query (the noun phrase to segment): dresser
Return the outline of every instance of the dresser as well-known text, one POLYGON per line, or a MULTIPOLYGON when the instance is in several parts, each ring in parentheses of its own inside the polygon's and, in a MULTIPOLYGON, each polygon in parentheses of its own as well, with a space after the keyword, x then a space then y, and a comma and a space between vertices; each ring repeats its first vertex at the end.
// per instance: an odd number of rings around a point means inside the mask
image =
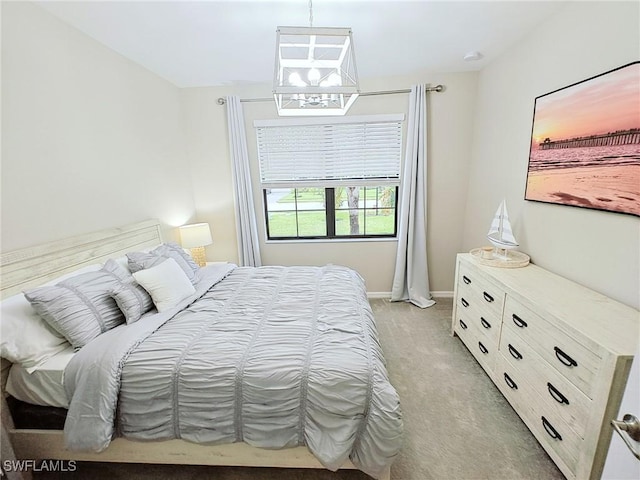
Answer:
POLYGON ((452 334, 458 336, 566 477, 570 479, 600 479, 613 430, 609 422, 616 417, 640 334, 640 312, 535 265, 518 268, 499 268, 482 265, 469 254, 457 254, 452 334))

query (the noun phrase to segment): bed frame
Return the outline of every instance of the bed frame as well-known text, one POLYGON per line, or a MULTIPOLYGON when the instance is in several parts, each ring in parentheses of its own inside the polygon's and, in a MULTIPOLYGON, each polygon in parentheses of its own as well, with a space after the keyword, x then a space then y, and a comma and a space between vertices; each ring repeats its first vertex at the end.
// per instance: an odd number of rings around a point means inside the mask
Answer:
MULTIPOLYGON (((48 430, 16 429, 6 404, 4 389, 11 364, 3 357, 2 362, 1 400, 3 430, 8 434, 16 459, 29 460, 46 459, 130 463, 185 464, 220 466, 236 466, 323 469, 319 461, 304 447, 276 450, 259 449, 243 443, 214 446, 201 445, 179 440, 152 442, 138 442, 119 438, 115 439, 105 451, 97 454, 72 452, 65 449, 62 430, 48 430)), ((135 224, 104 230, 1 254, 0 259, 1 284, 0 291, 2 299, 84 266, 103 262, 109 258, 121 256, 128 252, 156 246, 162 242, 162 232, 159 222, 153 219, 135 224)), ((390 470, 386 469, 380 480, 390 480, 390 470)), ((348 469, 357 468, 348 460, 341 468, 348 469)))

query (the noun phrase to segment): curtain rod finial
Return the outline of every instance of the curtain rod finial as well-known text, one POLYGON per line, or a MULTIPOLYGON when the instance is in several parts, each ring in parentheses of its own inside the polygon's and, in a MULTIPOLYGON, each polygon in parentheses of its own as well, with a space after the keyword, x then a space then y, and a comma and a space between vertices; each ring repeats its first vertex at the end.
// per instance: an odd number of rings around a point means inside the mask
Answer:
POLYGON ((220 105, 225 105, 226 103, 226 102, 225 98, 221 97, 217 99, 217 104, 220 105))

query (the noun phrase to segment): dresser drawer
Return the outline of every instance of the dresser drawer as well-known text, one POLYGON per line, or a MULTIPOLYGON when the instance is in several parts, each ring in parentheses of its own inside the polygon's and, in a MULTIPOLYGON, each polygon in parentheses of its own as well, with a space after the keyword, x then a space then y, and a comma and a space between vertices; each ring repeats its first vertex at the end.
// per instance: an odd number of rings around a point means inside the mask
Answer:
POLYGON ((539 395, 531 389, 525 376, 511 365, 505 358, 499 355, 496 362, 495 377, 498 387, 547 452, 553 451, 575 476, 579 456, 583 445, 583 439, 564 423, 554 412, 547 410, 539 395))
POLYGON ((521 337, 522 341, 532 347, 544 360, 576 386, 590 398, 593 398, 594 380, 601 364, 601 357, 551 324, 511 297, 508 297, 505 303, 503 323, 503 330, 509 329, 521 337))
POLYGON ((493 371, 498 348, 497 344, 490 341, 485 335, 480 332, 476 326, 462 316, 458 316, 454 330, 458 335, 468 349, 484 369, 489 372, 493 371))
POLYGON ((478 300, 478 305, 481 304, 501 315, 504 304, 504 298, 505 294, 502 288, 472 265, 461 263, 459 266, 459 271, 458 288, 461 294, 466 294, 478 300))
POLYGON ((474 267, 464 263, 460 263, 459 267, 457 288, 459 297, 464 297, 466 301, 479 308, 482 313, 487 315, 498 321, 501 319, 504 305, 505 294, 503 289, 502 289, 487 277, 481 273, 474 267))
POLYGON ((511 329, 505 329, 502 335, 499 349, 501 354, 527 383, 528 387, 539 395, 545 410, 553 411, 560 418, 575 432, 583 439, 589 417, 592 401, 583 393, 553 368, 545 361, 511 329))
POLYGON ((466 299, 470 296, 459 296, 457 302, 457 310, 458 314, 464 321, 477 327, 478 331, 485 335, 492 344, 498 345, 500 337, 500 333, 502 322, 501 317, 492 311, 482 311, 482 305, 478 306, 476 301, 466 299))

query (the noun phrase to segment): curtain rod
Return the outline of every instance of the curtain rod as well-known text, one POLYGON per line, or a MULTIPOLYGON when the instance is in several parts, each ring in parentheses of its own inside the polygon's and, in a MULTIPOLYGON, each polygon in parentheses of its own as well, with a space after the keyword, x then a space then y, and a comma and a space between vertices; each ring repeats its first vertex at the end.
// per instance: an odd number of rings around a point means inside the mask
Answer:
MULTIPOLYGON (((360 93, 359 96, 365 96, 384 95, 393 94, 410 93, 412 89, 401 89, 399 90, 394 90, 380 91, 368 92, 360 93)), ((273 97, 269 97, 265 98, 254 98, 240 99, 240 102, 262 102, 269 101, 273 100, 273 97)), ((427 92, 441 92, 445 89, 443 85, 440 84, 433 87, 426 87, 425 90, 427 92)), ((217 102, 219 105, 223 105, 227 102, 224 97, 217 98, 217 102)))

